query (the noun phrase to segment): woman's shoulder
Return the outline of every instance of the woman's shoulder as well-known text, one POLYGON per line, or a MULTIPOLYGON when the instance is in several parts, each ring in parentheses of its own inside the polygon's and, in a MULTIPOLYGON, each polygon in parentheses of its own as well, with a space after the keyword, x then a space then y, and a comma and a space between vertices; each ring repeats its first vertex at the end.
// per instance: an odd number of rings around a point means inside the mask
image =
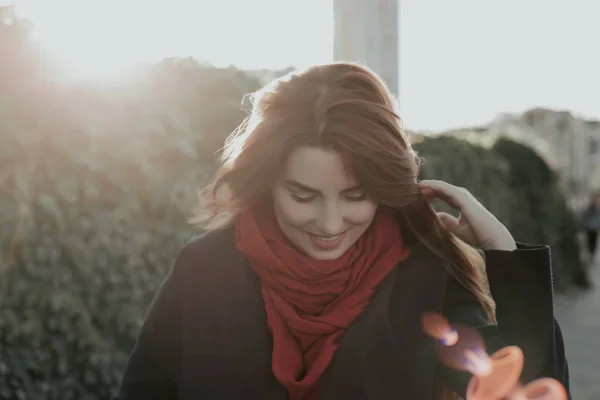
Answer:
POLYGON ((235 241, 235 226, 230 226, 223 229, 208 231, 198 235, 189 240, 180 250, 176 258, 173 270, 175 275, 187 279, 199 274, 202 275, 219 271, 226 273, 237 265, 239 265, 244 262, 244 258, 237 249, 235 241))
POLYGON ((185 254, 193 254, 197 256, 209 256, 213 253, 217 253, 225 249, 235 248, 235 226, 228 226, 224 228, 212 230, 204 232, 193 237, 181 248, 180 255, 185 254))

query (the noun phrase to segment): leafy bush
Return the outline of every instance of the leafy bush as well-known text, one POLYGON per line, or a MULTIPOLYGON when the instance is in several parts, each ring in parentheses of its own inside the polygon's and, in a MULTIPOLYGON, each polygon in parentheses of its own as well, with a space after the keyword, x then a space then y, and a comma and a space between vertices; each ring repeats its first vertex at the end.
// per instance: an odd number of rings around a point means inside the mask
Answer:
MULTIPOLYGON (((203 124, 210 126, 213 142, 205 146, 207 128, 167 128, 173 108, 166 108, 165 112, 131 123, 140 114, 129 109, 133 117, 106 127, 106 131, 96 132, 96 125, 85 126, 85 119, 66 114, 50 120, 44 129, 22 132, 18 129, 1 129, 0 148, 12 150, 2 153, 0 160, 3 172, 0 202, 3 248, 9 250, 0 261, 4 289, 0 309, 0 368, 9 372, 0 374, 0 398, 13 398, 20 393, 26 399, 49 399, 109 398, 116 387, 127 355, 133 344, 146 308, 178 249, 192 235, 186 221, 195 202, 195 189, 212 162, 211 155, 219 148, 226 134, 242 117, 231 98, 203 98, 197 95, 195 103, 207 113, 203 124)), ((223 94, 229 86, 240 84, 235 96, 238 104, 242 93, 251 89, 246 79, 231 71, 199 70, 200 78, 215 82, 214 75, 222 79, 223 94)))
MULTIPOLYGON (((133 345, 149 303, 180 247, 193 233, 186 221, 196 201, 196 188, 213 166, 215 157, 227 136, 246 114, 241 103, 243 95, 259 88, 258 81, 235 69, 217 69, 189 60, 168 59, 143 71, 128 86, 96 88, 82 84, 58 85, 36 74, 23 73, 18 67, 0 70, 0 129, 0 214, 2 249, 0 255, 0 399, 106 399, 114 396, 128 355, 133 345)), ((4 53, 16 47, 29 45, 14 22, 9 29, 0 22, 0 51, 4 53)), ((0 7, 0 17, 9 13, 0 7)))

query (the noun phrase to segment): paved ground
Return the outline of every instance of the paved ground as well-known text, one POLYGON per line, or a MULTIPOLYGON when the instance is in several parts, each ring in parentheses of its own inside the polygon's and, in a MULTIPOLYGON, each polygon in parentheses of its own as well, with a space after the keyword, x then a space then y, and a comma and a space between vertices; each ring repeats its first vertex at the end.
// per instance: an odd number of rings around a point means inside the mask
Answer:
POLYGON ((571 390, 574 400, 600 400, 600 262, 597 260, 590 270, 593 282, 596 289, 588 291, 578 291, 574 290, 561 295, 557 296, 555 307, 557 317, 562 329, 565 341, 565 346, 571 374, 571 390))

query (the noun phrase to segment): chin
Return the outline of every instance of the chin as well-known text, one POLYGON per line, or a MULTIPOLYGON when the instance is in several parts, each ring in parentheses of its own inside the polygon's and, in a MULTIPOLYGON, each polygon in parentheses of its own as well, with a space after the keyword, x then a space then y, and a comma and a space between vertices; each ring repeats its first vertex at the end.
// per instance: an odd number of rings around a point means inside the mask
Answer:
POLYGON ((344 246, 343 248, 339 248, 332 250, 326 250, 328 251, 313 248, 311 247, 306 253, 312 258, 319 260, 325 261, 338 259, 348 251, 348 247, 344 246))
POLYGON ((333 255, 325 254, 310 254, 311 258, 321 261, 329 261, 337 259, 343 255, 343 253, 341 254, 331 254, 333 255))

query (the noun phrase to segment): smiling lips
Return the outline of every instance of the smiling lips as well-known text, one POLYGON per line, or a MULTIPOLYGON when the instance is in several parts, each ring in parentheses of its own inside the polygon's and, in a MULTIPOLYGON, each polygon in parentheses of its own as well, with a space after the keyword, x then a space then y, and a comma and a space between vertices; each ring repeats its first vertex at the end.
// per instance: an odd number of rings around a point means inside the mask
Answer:
POLYGON ((344 239, 346 232, 344 232, 334 236, 325 236, 310 234, 309 235, 316 247, 322 250, 332 250, 338 247, 344 239))

